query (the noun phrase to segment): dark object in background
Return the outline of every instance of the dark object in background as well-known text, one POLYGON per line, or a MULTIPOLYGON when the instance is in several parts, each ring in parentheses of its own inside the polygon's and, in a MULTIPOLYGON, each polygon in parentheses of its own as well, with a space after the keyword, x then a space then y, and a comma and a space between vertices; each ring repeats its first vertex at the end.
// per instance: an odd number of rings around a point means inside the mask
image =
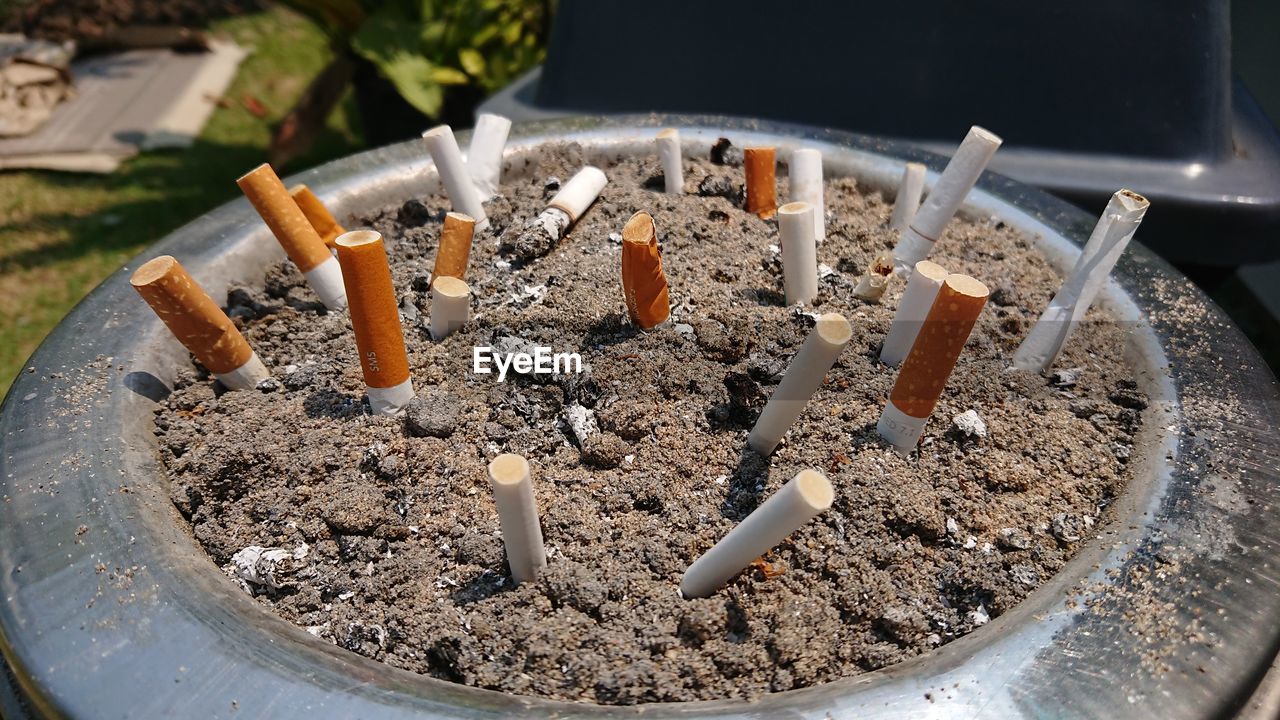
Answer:
POLYGON ((0 26, 7 32, 18 32, 31 37, 57 42, 72 40, 84 47, 102 43, 113 45, 119 41, 118 34, 127 33, 140 26, 202 27, 212 20, 264 9, 262 0, 17 0, 11 8, 0 9, 0 26))
POLYGON ((517 120, 585 112, 709 112, 776 119, 900 138, 948 154, 972 123, 986 126, 1006 139, 991 168, 1099 211, 1116 188, 1131 186, 1154 200, 1140 238, 1171 259, 1199 265, 1227 266, 1280 257, 1280 244, 1274 237, 1280 219, 1280 137, 1246 92, 1230 82, 1230 5, 1220 0, 1187 0, 1174 7, 1159 0, 1081 4, 927 0, 906 4, 798 2, 787 4, 785 22, 769 33, 769 53, 745 53, 744 39, 760 31, 760 18, 781 17, 778 6, 761 2, 653 0, 644 4, 562 0, 557 10, 546 64, 482 106, 517 120), (618 54, 615 35, 599 29, 619 26, 680 52, 618 54))

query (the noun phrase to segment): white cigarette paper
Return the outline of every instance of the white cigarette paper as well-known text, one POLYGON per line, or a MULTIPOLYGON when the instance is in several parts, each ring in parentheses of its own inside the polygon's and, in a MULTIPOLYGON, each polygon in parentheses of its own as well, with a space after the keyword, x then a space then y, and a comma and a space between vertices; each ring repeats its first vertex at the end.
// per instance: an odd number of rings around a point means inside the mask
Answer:
POLYGON ((916 263, 900 301, 891 327, 882 347, 880 361, 895 368, 902 363, 912 346, 948 272, 935 263, 926 260, 916 263))
POLYGON ((664 176, 665 192, 671 194, 683 194, 683 178, 681 144, 678 129, 664 129, 657 134, 656 141, 659 156, 664 176))
POLYGON ((564 185, 551 200, 548 207, 561 210, 569 217, 570 223, 576 222, 586 210, 596 199, 607 183, 607 177, 603 171, 593 166, 585 166, 564 185))
POLYGON ((517 584, 534 580, 546 565, 546 559, 536 501, 534 497, 529 466, 523 457, 513 454, 503 454, 495 458, 487 467, 499 515, 504 544, 513 580, 517 584))
POLYGON ((305 280, 328 310, 340 310, 347 307, 347 296, 340 265, 336 257, 329 257, 314 268, 302 274, 305 280))
POLYGON ((799 416, 850 339, 852 330, 849 323, 841 314, 831 313, 820 316, 815 327, 789 365, 782 379, 748 436, 747 444, 763 457, 770 455, 799 416))
POLYGON ((978 126, 973 126, 940 176, 912 221, 902 233, 894 251, 898 271, 906 273, 919 261, 925 259, 1003 141, 1000 137, 978 126))
POLYGON ((809 302, 816 298, 818 291, 818 278, 812 207, 807 202, 793 202, 782 206, 777 212, 780 233, 786 302, 789 306, 799 302, 809 302))
POLYGON ((1083 320, 1093 300, 1137 230, 1150 204, 1147 199, 1127 189, 1122 189, 1113 195, 1071 272, 1015 354, 1013 364, 1020 370, 1043 372, 1050 368, 1071 336, 1079 322, 1083 320))
POLYGON ((482 202, 490 199, 496 194, 500 184, 503 167, 503 153, 512 123, 510 119, 496 114, 484 113, 479 115, 471 137, 466 163, 469 174, 482 202))
POLYGON ((926 167, 920 163, 907 163, 904 170, 898 189, 889 226, 893 230, 901 232, 911 224, 918 210, 925 185, 926 173, 926 167))
POLYGON ((384 415, 391 416, 398 415, 416 396, 411 377, 396 385, 383 388, 365 386, 372 413, 376 415, 384 415))
POLYGON ((489 223, 483 207, 481 197, 467 169, 451 128, 447 125, 441 125, 424 132, 422 136, 426 143, 428 151, 436 166, 443 185, 455 210, 476 219, 476 232, 484 229, 489 223))
POLYGON ((455 277, 441 276, 434 281, 431 288, 432 300, 430 315, 430 333, 433 339, 440 341, 463 326, 469 318, 470 296, 469 286, 463 281, 455 277))
POLYGON ((270 374, 256 353, 254 351, 248 360, 241 366, 225 373, 214 373, 215 377, 226 387, 231 390, 245 390, 255 388, 259 382, 268 378, 270 374))
POLYGON ((834 490, 829 480, 817 470, 807 469, 797 474, 688 568, 682 578, 681 593, 686 598, 707 597, 723 586, 752 562, 830 507, 834 499, 834 490))
POLYGON ((814 238, 817 243, 822 243, 825 238, 825 213, 822 158, 820 151, 809 148, 794 150, 789 161, 790 200, 809 203, 814 216, 814 238))

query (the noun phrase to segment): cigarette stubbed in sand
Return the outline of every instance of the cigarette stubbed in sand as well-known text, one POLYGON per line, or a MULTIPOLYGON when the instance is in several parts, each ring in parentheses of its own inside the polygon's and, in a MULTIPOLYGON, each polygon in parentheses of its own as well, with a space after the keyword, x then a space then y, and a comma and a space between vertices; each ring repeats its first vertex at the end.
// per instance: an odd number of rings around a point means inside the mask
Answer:
POLYGON ((434 340, 441 340, 463 326, 469 318, 470 298, 470 289, 466 283, 456 277, 444 276, 436 279, 431 286, 432 302, 430 313, 430 332, 434 340))
POLYGON ((890 222, 890 228, 900 232, 906 229, 912 222, 918 210, 926 179, 926 167, 920 163, 907 163, 904 170, 898 189, 890 222))
POLYGON ((668 128, 659 132, 656 137, 658 152, 664 176, 664 188, 666 193, 673 194, 681 194, 683 190, 683 176, 680 138, 678 130, 668 128))
POLYGON ((988 298, 988 288, 976 279, 964 275, 952 274, 945 278, 899 373, 889 400, 877 426, 880 435, 901 451, 908 451, 917 444, 926 422, 937 403, 964 346, 988 298))
POLYGON ((307 185, 301 184, 289 189, 289 193, 321 239, 330 249, 335 248, 334 242, 338 236, 346 232, 329 210, 307 185))
POLYGON ((438 277, 452 277, 460 279, 465 278, 474 233, 475 221, 470 216, 456 212, 450 212, 446 214, 441 232, 441 236, 430 282, 432 286, 438 277))
POLYGON ((270 165, 264 163, 237 180, 238 185, 271 230, 292 262, 296 265, 320 300, 330 310, 339 310, 346 307, 347 301, 339 265, 298 204, 290 195, 270 165))
POLYGON ((834 499, 834 490, 828 479, 817 470, 807 469, 797 474, 688 568, 681 581, 681 593, 686 598, 707 597, 723 586, 752 562, 831 506, 834 499))
POLYGON ((131 284, 184 346, 227 387, 234 390, 253 388, 270 374, 230 319, 174 257, 165 255, 152 259, 137 269, 131 277, 131 284))
POLYGON ((825 211, 822 158, 820 151, 810 148, 795 150, 791 155, 789 164, 790 198, 792 202, 799 201, 806 202, 811 206, 814 217, 814 235, 816 242, 821 243, 825 240, 825 211))
POLYGON ((597 198, 607 183, 607 177, 603 171, 593 166, 586 166, 577 173, 554 196, 546 209, 536 218, 529 220, 520 231, 514 242, 504 242, 504 249, 510 250, 518 259, 528 261, 544 255, 551 251, 568 230, 597 198))
POLYGON ((852 333, 850 324, 842 315, 833 313, 821 316, 799 351, 788 366, 783 378, 762 412, 747 438, 748 445, 759 454, 766 457, 771 454, 787 431, 800 415, 849 340, 852 333))
POLYGON ((534 580, 546 565, 546 559, 536 502, 533 492, 529 465, 525 458, 514 454, 503 454, 495 458, 487 467, 495 497, 506 553, 513 579, 516 584, 534 580))
POLYGON ((399 318, 398 305, 381 234, 370 230, 355 230, 337 238, 338 255, 350 303, 350 315, 372 411, 379 414, 393 415, 399 412, 414 396, 407 355, 399 318))
POLYGON ((483 113, 478 116, 472 135, 466 162, 468 171, 477 190, 481 201, 486 201, 493 197, 500 184, 503 167, 503 153, 512 123, 508 118, 495 114, 483 113))
POLYGON ((1094 298, 1137 230, 1150 204, 1147 199, 1127 189, 1122 189, 1113 195, 1070 274, 1016 352, 1013 363, 1017 369, 1044 372, 1050 368, 1078 324, 1085 316, 1094 298))
POLYGON ((622 231, 623 243, 621 267, 624 296, 631 320, 643 329, 650 329, 666 321, 670 314, 667 280, 664 273, 656 239, 656 227, 652 218, 647 212, 637 212, 629 219, 622 231))
POLYGON ((475 219, 477 231, 483 230, 489 223, 482 204, 481 196, 467 169, 451 128, 447 125, 441 125, 424 132, 422 136, 439 174, 442 183, 454 209, 475 219))
POLYGON ((746 186, 746 198, 745 209, 764 219, 772 218, 777 213, 776 184, 776 152, 774 147, 746 147, 744 151, 744 163, 746 186))
POLYGON ((816 249, 813 228, 813 208, 806 202, 791 202, 778 209, 778 219, 784 277, 784 289, 787 304, 807 303, 817 298, 818 284, 816 249))
POLYGON ((979 178, 1002 141, 1000 137, 975 125, 970 130, 907 228, 903 230, 894 252, 899 272, 908 273, 915 263, 926 258, 937 240, 979 178))
POLYGON ((895 368, 905 359, 921 328, 948 273, 943 267, 926 260, 916 263, 900 301, 891 327, 882 347, 880 361, 895 368))

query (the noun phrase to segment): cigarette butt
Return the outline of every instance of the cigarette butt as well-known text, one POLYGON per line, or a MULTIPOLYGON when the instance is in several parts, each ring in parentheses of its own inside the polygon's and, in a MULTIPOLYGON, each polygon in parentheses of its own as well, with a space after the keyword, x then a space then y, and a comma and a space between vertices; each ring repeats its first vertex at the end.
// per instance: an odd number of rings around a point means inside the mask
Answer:
POLYGON ((910 225, 918 210, 926 179, 926 167, 920 163, 907 163, 899 184, 890 221, 890 228, 900 232, 904 230, 910 225))
POLYGON ((799 416, 850 339, 852 332, 849 322, 841 314, 831 313, 821 316, 799 351, 788 366, 782 380, 768 402, 747 438, 748 445, 759 454, 766 457, 770 455, 799 416))
POLYGON ((473 131, 466 161, 467 170, 478 192, 481 201, 487 201, 495 195, 500 185, 503 163, 504 148, 512 125, 511 120, 503 116, 489 113, 481 113, 478 117, 473 131))
POLYGON ((682 578, 681 593, 686 598, 707 597, 723 586, 752 562, 830 507, 834 499, 834 490, 829 480, 817 470, 806 469, 796 475, 689 567, 682 578))
POLYGON ((339 310, 347 305, 337 263, 321 238, 269 164, 264 163, 236 180, 238 185, 268 226, 291 260, 303 274, 313 290, 328 309, 339 310))
POLYGON ((574 175, 557 193, 547 206, 560 210, 568 216, 571 224, 577 222, 589 206, 596 200, 608 181, 605 172, 593 166, 585 166, 574 175))
POLYGON ((371 406, 376 414, 395 415, 414 397, 406 349, 400 324, 397 302, 381 234, 371 230, 354 230, 337 238, 338 257, 350 305, 350 316, 371 406))
POLYGON ((433 285, 437 277, 451 277, 461 279, 465 278, 475 227, 475 220, 469 216, 459 212, 448 212, 445 217, 430 283, 433 285))
POLYGON ((132 274, 131 284, 177 338, 195 357, 230 389, 249 389, 270 375, 231 320, 174 257, 166 255, 147 261, 132 274))
POLYGON ((347 231, 341 226, 320 199, 304 183, 289 189, 289 193, 313 228, 327 247, 331 249, 335 248, 334 242, 339 235, 343 234, 347 231))
POLYGON ((1113 195, 1071 272, 1014 355, 1013 366, 1021 370, 1044 372, 1051 367, 1079 323, 1085 316, 1093 300, 1140 225, 1150 204, 1146 198, 1130 190, 1122 189, 1113 195))
POLYGON ((660 131, 656 137, 656 142, 661 165, 663 169, 665 192, 671 194, 683 194, 683 182, 682 156, 679 132, 675 129, 668 128, 660 131))
POLYGON ((463 326, 469 318, 470 294, 469 286, 460 279, 448 275, 436 279, 431 288, 432 298, 430 317, 430 332, 434 340, 442 340, 463 326))
POLYGON ((664 273, 656 239, 656 227, 651 216, 644 212, 637 212, 628 221, 622 230, 623 244, 621 267, 624 295, 631 321, 647 331, 666 321, 670 314, 667 280, 664 273))
POLYGON ((747 147, 744 151, 744 163, 746 183, 746 202, 745 209, 764 219, 772 218, 777 212, 776 185, 776 152, 774 147, 747 147))
POLYGON ((877 426, 881 435, 897 448, 904 451, 914 447, 947 382, 989 295, 988 287, 972 277, 951 273, 945 278, 899 373, 884 412, 877 426))
POLYGON ((435 165, 442 183, 455 210, 475 218, 477 231, 483 230, 489 223, 483 207, 480 193, 467 169, 451 128, 447 125, 441 125, 424 132, 422 136, 435 165))
POLYGON ((1001 144, 1003 139, 984 128, 973 126, 949 162, 913 219, 902 233, 894 251, 899 272, 909 272, 916 262, 925 259, 1001 144))
POLYGON ((784 278, 784 289, 787 305, 815 300, 818 293, 818 278, 812 207, 806 202, 791 202, 777 210, 779 227, 784 278))
POLYGON ((916 263, 900 301, 891 327, 882 347, 880 361, 894 368, 902 363, 916 338, 948 273, 943 267, 926 260, 916 263))
POLYGON ((789 164, 790 200, 806 202, 811 206, 814 217, 814 238, 817 243, 822 243, 825 238, 825 210, 822 155, 817 149, 803 148, 793 151, 789 164))
POLYGON ((499 516, 505 549, 513 580, 517 584, 534 580, 546 565, 546 559, 536 500, 533 493, 529 464, 523 457, 513 454, 502 454, 489 463, 488 472, 499 516))

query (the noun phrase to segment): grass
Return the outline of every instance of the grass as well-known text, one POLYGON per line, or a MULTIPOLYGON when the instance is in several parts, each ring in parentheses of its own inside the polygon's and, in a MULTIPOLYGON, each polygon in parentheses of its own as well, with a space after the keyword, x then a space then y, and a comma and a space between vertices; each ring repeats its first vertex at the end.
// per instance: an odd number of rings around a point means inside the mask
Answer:
MULTIPOLYGON (((114 174, 102 176, 34 171, 0 173, 0 396, 41 340, 80 299, 134 254, 172 230, 239 194, 233 179, 265 158, 272 124, 280 119, 331 55, 325 39, 317 29, 301 17, 281 8, 220 22, 212 30, 252 50, 226 94, 232 105, 217 108, 194 147, 186 150, 147 153, 130 160, 114 174), (269 113, 264 119, 253 116, 240 102, 246 94, 259 100, 269 113)), ((356 150, 362 145, 353 98, 347 95, 311 152, 288 168, 292 172, 356 150)))

